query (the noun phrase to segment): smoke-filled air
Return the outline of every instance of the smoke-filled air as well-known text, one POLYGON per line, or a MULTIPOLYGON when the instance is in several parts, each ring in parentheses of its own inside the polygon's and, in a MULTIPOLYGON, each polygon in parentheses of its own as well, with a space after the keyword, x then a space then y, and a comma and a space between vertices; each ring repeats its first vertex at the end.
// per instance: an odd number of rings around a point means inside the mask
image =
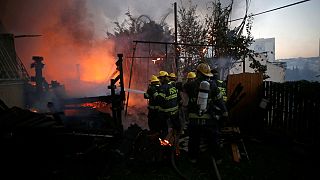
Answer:
POLYGON ((44 59, 44 75, 47 81, 56 80, 64 84, 68 94, 71 96, 91 96, 105 93, 99 84, 103 83, 104 88, 109 80, 107 75, 116 68, 114 66, 115 58, 114 45, 112 41, 101 38, 97 38, 94 32, 94 25, 92 21, 92 17, 87 8, 87 1, 80 0, 74 1, 54 1, 46 0, 42 1, 32 0, 22 2, 18 1, 5 1, 2 6, 5 6, 5 13, 2 14, 3 23, 10 33, 17 35, 41 35, 40 37, 30 38, 16 38, 16 44, 17 52, 30 74, 35 74, 28 64, 32 64, 32 56, 42 56, 44 59))

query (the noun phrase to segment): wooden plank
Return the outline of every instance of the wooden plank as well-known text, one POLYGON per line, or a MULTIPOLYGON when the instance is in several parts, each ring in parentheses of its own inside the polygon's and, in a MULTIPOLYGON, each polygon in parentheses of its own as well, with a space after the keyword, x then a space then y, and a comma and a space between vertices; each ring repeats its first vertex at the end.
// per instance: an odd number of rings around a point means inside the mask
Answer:
POLYGON ((294 84, 292 82, 288 82, 288 94, 289 92, 288 97, 288 112, 287 133, 291 133, 293 128, 293 121, 294 115, 293 117, 294 101, 294 84))
POLYGON ((240 162, 241 157, 238 147, 236 143, 231 143, 232 152, 233 158, 234 161, 238 163, 240 162))
POLYGON ((276 128, 279 129, 282 127, 282 123, 280 108, 281 110, 280 97, 280 91, 281 93, 280 84, 278 83, 276 83, 276 93, 275 97, 276 101, 275 99, 276 104, 275 108, 276 124, 276 128))
POLYGON ((284 85, 283 83, 279 83, 279 91, 280 89, 279 96, 279 116, 281 125, 281 129, 285 129, 284 116, 284 107, 285 109, 284 100, 284 85))
POLYGON ((283 96, 284 106, 284 126, 286 134, 287 134, 288 125, 290 124, 288 124, 289 120, 288 121, 289 117, 289 90, 288 90, 289 88, 288 83, 284 83, 283 85, 284 87, 283 92, 284 92, 283 96))
POLYGON ((273 82, 270 84, 272 85, 271 88, 272 86, 271 91, 272 89, 271 94, 271 118, 272 116, 269 126, 270 128, 274 128, 275 120, 276 120, 275 117, 275 113, 276 97, 276 90, 275 83, 273 82))
POLYGON ((299 102, 298 97, 299 99, 299 93, 298 88, 299 88, 297 83, 295 83, 294 86, 293 91, 294 95, 294 99, 293 114, 293 123, 292 121, 293 125, 292 132, 294 136, 297 136, 298 132, 298 119, 299 121, 298 117, 299 113, 298 115, 299 102))
MULTIPOLYGON (((272 113, 271 104, 269 101, 269 106, 267 114, 268 114, 268 118, 266 124, 265 128, 266 127, 268 127, 271 121, 272 116, 270 115, 272 114, 271 111, 272 113)), ((270 102, 271 98, 271 90, 272 86, 271 88, 271 83, 269 80, 268 84, 267 88, 268 86, 268 89, 267 96, 266 96, 270 102)))

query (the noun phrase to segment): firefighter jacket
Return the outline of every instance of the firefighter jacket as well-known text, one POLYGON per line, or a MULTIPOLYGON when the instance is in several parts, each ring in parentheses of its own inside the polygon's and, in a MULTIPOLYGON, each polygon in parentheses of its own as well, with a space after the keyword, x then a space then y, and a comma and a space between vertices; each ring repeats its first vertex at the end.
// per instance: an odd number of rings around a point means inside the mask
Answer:
POLYGON ((156 98, 153 95, 158 92, 160 85, 156 84, 150 84, 145 94, 144 93, 144 98, 149 100, 148 105, 148 109, 157 110, 159 109, 159 103, 158 103, 156 98))
POLYGON ((167 114, 170 115, 176 114, 178 111, 178 99, 177 101, 178 95, 178 91, 175 86, 174 86, 171 84, 164 84, 160 85, 158 92, 155 93, 154 96, 159 104, 159 111, 167 114))
POLYGON ((217 80, 216 83, 217 81, 217 85, 220 92, 220 94, 222 97, 224 102, 227 102, 227 98, 226 85, 224 81, 222 80, 217 80))
POLYGON ((210 90, 208 94, 207 107, 207 111, 203 113, 200 116, 199 111, 199 105, 197 104, 197 100, 198 96, 200 83, 205 79, 197 78, 196 80, 189 82, 188 82, 184 85, 184 89, 189 98, 188 105, 188 118, 191 119, 212 119, 214 115, 215 117, 216 111, 215 106, 219 107, 220 110, 221 108, 222 113, 227 112, 227 109, 224 102, 223 101, 216 83, 212 80, 207 80, 210 84, 210 90))

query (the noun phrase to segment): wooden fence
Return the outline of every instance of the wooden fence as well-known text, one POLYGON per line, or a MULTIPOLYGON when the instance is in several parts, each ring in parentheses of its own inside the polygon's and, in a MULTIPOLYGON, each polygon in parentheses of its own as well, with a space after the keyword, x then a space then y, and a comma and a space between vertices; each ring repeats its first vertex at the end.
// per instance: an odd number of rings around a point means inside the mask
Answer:
POLYGON ((231 120, 239 122, 242 129, 250 131, 248 132, 258 133, 264 130, 276 132, 307 143, 319 143, 320 131, 320 82, 299 81, 280 83, 267 81, 263 81, 261 74, 243 73, 245 74, 229 75, 227 85, 228 103, 231 120), (266 102, 264 107, 262 102, 266 102))
POLYGON ((301 139, 302 140, 311 143, 319 142, 318 137, 320 137, 320 83, 316 82, 301 81, 278 83, 267 81, 263 83, 264 87, 264 98, 269 101, 264 119, 264 127, 268 129, 281 131, 292 137, 301 139))
POLYGON ((244 73, 240 74, 230 75, 229 74, 227 82, 227 89, 228 101, 227 105, 230 113, 230 119, 235 122, 238 122, 242 130, 259 131, 262 127, 261 128, 262 121, 260 116, 261 114, 260 110, 258 106, 262 96, 263 90, 263 79, 262 74, 254 73, 244 73))

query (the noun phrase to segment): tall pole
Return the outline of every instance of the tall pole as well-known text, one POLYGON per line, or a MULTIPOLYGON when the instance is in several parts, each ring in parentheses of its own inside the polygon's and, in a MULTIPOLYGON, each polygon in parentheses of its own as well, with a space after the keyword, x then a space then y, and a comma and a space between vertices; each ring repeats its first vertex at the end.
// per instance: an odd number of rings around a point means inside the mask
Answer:
MULTIPOLYGON (((136 50, 137 42, 135 42, 135 44, 133 46, 132 59, 131 63, 130 72, 129 80, 128 89, 132 88, 131 87, 132 74, 133 70, 134 60, 135 56, 134 58, 136 50)), ((126 103, 125 114, 125 118, 127 115, 127 113, 129 101, 129 96, 130 92, 128 90, 127 94, 126 103)))
POLYGON ((175 46, 174 44, 175 52, 175 59, 176 69, 176 73, 178 76, 178 70, 179 72, 178 67, 179 69, 178 63, 178 59, 177 46, 178 40, 177 36, 178 38, 177 27, 177 4, 175 1, 174 6, 174 19, 175 35, 175 46))

